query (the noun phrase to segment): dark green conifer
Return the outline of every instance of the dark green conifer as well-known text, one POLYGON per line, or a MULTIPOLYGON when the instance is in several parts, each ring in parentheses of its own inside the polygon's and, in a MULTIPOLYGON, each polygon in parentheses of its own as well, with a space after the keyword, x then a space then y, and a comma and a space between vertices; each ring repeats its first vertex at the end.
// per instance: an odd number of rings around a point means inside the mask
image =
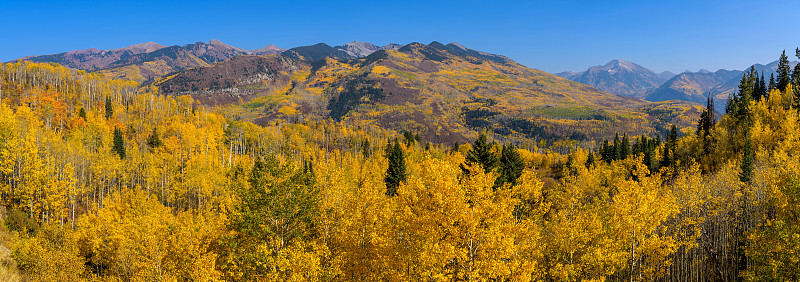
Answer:
POLYGON ((84 119, 85 121, 86 117, 86 112, 82 106, 79 110, 78 116, 84 119))
POLYGON ((492 144, 488 143, 487 138, 485 134, 481 133, 476 140, 473 145, 471 150, 467 153, 466 158, 465 164, 460 165, 462 169, 468 174, 468 165, 474 164, 478 164, 482 166, 485 173, 489 173, 491 171, 496 167, 497 163, 497 158, 491 150, 492 144))
POLYGON ((774 73, 772 73, 770 78, 768 86, 768 91, 770 91, 776 89, 777 86, 775 80, 774 73))
POLYGON ((627 133, 626 132, 623 136, 621 143, 621 158, 619 159, 627 159, 631 152, 630 143, 630 141, 627 135, 627 133))
POLYGON ((394 143, 390 141, 387 145, 385 154, 389 164, 385 178, 385 181, 387 189, 386 194, 390 196, 395 196, 400 183, 406 180, 406 170, 404 153, 400 145, 399 141, 395 139, 394 143))
POLYGON ((791 71, 788 58, 784 49, 779 59, 777 70, 777 78, 776 85, 778 90, 784 91, 786 86, 791 82, 791 71))
POLYGON ((749 184, 752 179, 753 173, 754 154, 752 147, 751 138, 748 136, 746 139, 745 144, 743 150, 743 155, 741 165, 741 170, 739 175, 740 181, 744 182, 749 184))
POLYGON ((162 142, 159 137, 156 126, 154 127, 151 134, 148 138, 146 142, 151 148, 155 148, 161 146, 162 144, 162 142))
POLYGON ((758 80, 757 88, 756 93, 756 101, 766 100, 768 94, 768 90, 767 88, 763 73, 760 77, 758 80))
POLYGON ((113 105, 110 96, 106 96, 105 105, 105 118, 108 119, 112 117, 113 115, 113 105))
POLYGON ((521 175, 524 168, 524 163, 516 147, 512 144, 503 145, 501 158, 500 159, 500 174, 496 180, 494 187, 497 188, 506 183, 510 183, 512 186, 515 185, 517 180, 521 175))
POLYGON ((126 155, 126 152, 124 144, 124 138, 122 132, 117 128, 115 128, 113 135, 113 144, 112 151, 118 155, 121 159, 125 159, 126 155))

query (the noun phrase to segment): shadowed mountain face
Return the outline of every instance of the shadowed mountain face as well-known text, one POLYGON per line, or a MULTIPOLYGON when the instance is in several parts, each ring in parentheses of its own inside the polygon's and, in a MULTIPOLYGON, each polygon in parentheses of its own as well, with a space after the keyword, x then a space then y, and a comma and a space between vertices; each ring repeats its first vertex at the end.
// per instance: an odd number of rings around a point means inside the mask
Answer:
POLYGON ((650 70, 632 62, 621 60, 613 60, 605 65, 591 67, 585 71, 579 72, 564 72, 556 74, 557 75, 578 82, 594 86, 600 90, 621 95, 642 98, 647 91, 657 87, 674 75, 669 72, 665 72, 657 74, 650 70))
MULTIPOLYGON (((739 83, 744 71, 736 70, 719 70, 715 72, 711 72, 706 70, 701 70, 697 72, 685 72, 680 74, 669 80, 659 87, 648 92, 645 97, 646 100, 651 101, 681 100, 699 103, 704 103, 709 95, 713 95, 715 102, 715 109, 720 112, 724 111, 725 106, 730 95, 737 91, 739 83)), ((766 65, 758 64, 753 65, 755 69, 759 74, 763 74, 766 80, 777 71, 778 60, 766 65)), ((798 62, 790 62, 792 67, 798 62)))
POLYGON ((332 47, 324 43, 319 43, 314 45, 297 47, 287 50, 282 53, 285 56, 310 62, 320 60, 325 58, 329 58, 341 60, 356 59, 365 57, 377 51, 386 49, 389 50, 396 50, 401 49, 402 45, 391 43, 381 47, 375 45, 367 42, 354 41, 340 46, 332 47))
POLYGON ((477 131, 487 130, 508 138, 571 139, 596 139, 613 137, 614 132, 655 133, 665 129, 668 123, 682 124, 700 114, 700 106, 680 102, 652 103, 639 99, 602 92, 590 86, 561 78, 545 72, 523 66, 506 57, 473 50, 454 43, 446 44, 434 42, 428 44, 412 43, 396 50, 385 48, 359 59, 347 59, 351 55, 341 49, 322 44, 291 49, 279 55, 263 56, 239 56, 212 66, 189 69, 153 82, 164 94, 191 95, 204 104, 224 106, 240 118, 264 124, 280 120, 328 119, 374 123, 390 129, 412 131, 433 142, 446 143, 457 141, 464 142, 477 131))

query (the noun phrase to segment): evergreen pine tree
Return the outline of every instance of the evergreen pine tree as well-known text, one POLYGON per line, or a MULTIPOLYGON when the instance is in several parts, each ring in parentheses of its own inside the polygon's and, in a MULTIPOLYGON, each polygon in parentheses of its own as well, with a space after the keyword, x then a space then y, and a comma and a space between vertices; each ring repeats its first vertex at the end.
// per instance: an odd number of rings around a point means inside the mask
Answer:
POLYGON ((743 150, 743 154, 741 166, 741 171, 739 175, 740 181, 744 182, 749 184, 752 179, 753 171, 754 155, 752 147, 751 138, 748 136, 746 139, 745 144, 743 150))
POLYGON ((516 184, 517 179, 521 176, 524 167, 524 163, 516 148, 513 144, 507 144, 502 146, 502 154, 500 160, 500 174, 495 182, 494 188, 496 189, 506 183, 510 183, 512 186, 516 184))
POLYGON ((788 59, 785 49, 779 59, 777 70, 777 78, 776 85, 778 90, 784 91, 786 86, 790 83, 791 79, 791 75, 790 71, 791 71, 788 59))
POLYGON ((491 151, 492 145, 488 143, 487 138, 485 134, 481 133, 476 140, 473 145, 471 150, 467 153, 466 160, 465 164, 460 165, 462 169, 468 174, 468 165, 474 164, 478 164, 482 166, 485 173, 488 173, 494 169, 497 164, 497 157, 491 151))
POLYGON ((148 138, 146 142, 151 148, 155 148, 161 146, 162 144, 162 142, 159 137, 156 127, 154 127, 151 134, 148 138))
POLYGON ((86 117, 86 112, 82 106, 79 110, 78 116, 84 119, 85 121, 86 117))
POLYGON ((613 154, 612 159, 615 160, 620 160, 622 155, 622 153, 621 142, 618 134, 616 134, 614 141, 613 150, 613 154))
POLYGON ((112 117, 113 115, 113 107, 112 102, 110 96, 106 96, 105 105, 105 118, 108 119, 112 117))
POLYGON ((775 80, 774 73, 772 73, 770 78, 768 86, 768 91, 770 91, 776 89, 777 86, 775 80))
POLYGON ((758 81, 757 95, 756 99, 757 101, 766 100, 768 94, 768 90, 766 84, 763 73, 761 76, 759 80, 758 81))
POLYGON ((589 153, 588 151, 588 155, 586 163, 586 167, 589 168, 593 165, 594 165, 595 161, 594 153, 590 151, 589 153))
POLYGON ((404 137, 406 144, 407 147, 411 147, 415 144, 415 140, 416 140, 413 133, 409 131, 405 131, 404 133, 404 137))
POLYGON ((630 151, 631 151, 629 138, 628 137, 626 132, 623 136, 621 143, 621 158, 619 159, 625 159, 630 155, 630 151))
POLYGON ((643 142, 642 140, 643 146, 643 156, 644 154, 643 161, 644 165, 647 166, 650 171, 651 171, 655 170, 655 166, 653 162, 653 156, 655 148, 655 143, 651 141, 647 140, 646 136, 642 136, 643 142))
POLYGON ((663 149, 662 155, 662 159, 660 165, 660 167, 670 167, 672 164, 672 157, 670 153, 670 147, 669 143, 665 143, 663 149))
POLYGON ((125 159, 126 155, 126 152, 124 144, 124 140, 122 132, 117 128, 115 128, 113 135, 113 144, 112 151, 118 155, 121 159, 125 159))
POLYGON ((708 136, 712 127, 714 126, 715 122, 714 110, 713 105, 713 98, 709 96, 707 100, 707 104, 704 110, 698 123, 697 131, 697 135, 704 137, 708 136))
POLYGON ((677 134, 678 134, 676 125, 674 123, 671 128, 670 133, 668 140, 669 146, 671 147, 670 150, 672 150, 674 152, 677 146, 677 138, 678 138, 677 134))
POLYGON ((736 92, 732 94, 729 94, 728 100, 726 105, 726 109, 725 113, 728 114, 735 115, 739 110, 740 99, 736 92))
POLYGON ((399 142, 396 138, 393 143, 390 141, 387 145, 385 154, 389 164, 385 178, 385 181, 387 189, 386 194, 392 196, 396 195, 400 183, 406 180, 406 174, 405 157, 399 142))

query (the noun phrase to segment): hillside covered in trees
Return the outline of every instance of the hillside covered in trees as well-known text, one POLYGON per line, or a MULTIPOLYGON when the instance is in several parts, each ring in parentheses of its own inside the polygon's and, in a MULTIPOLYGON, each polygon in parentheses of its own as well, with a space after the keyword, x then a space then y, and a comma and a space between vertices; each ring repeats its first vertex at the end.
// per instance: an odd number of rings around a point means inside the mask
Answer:
MULTIPOLYGON (((3 262, 0 274, 34 281, 121 280, 341 281, 364 280, 417 281, 442 280, 679 280, 798 280, 800 189, 800 129, 798 125, 800 70, 780 73, 774 85, 766 87, 755 71, 745 73, 723 116, 714 111, 711 100, 690 128, 674 126, 648 134, 620 131, 606 142, 567 140, 536 142, 523 138, 510 141, 489 126, 466 136, 468 143, 432 142, 417 132, 396 130, 364 118, 279 119, 260 125, 227 117, 231 108, 203 105, 189 95, 164 95, 158 84, 145 85, 45 63, 15 62, 0 67, 0 196, 5 212, 0 239, 10 250, 10 260, 3 262)), ((370 74, 399 75, 373 64, 370 74)), ((398 51, 382 51, 390 57, 410 56, 398 51)), ((476 81, 485 72, 475 69, 476 81)), ((417 54, 431 47, 418 46, 417 54)))

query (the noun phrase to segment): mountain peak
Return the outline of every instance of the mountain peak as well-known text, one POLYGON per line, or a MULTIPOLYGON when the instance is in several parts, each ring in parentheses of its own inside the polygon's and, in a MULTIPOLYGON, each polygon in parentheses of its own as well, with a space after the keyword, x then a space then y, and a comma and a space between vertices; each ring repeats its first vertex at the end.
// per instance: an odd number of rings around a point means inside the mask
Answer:
POLYGON ((642 66, 632 62, 620 59, 614 59, 603 65, 593 66, 582 72, 576 72, 572 71, 559 73, 557 75, 571 80, 591 85, 603 91, 625 96, 642 97, 648 91, 657 87, 670 78, 669 74, 659 75, 642 66))
POLYGON ((117 49, 112 50, 115 51, 122 51, 127 50, 132 52, 135 54, 152 52, 161 49, 168 47, 151 41, 150 42, 146 42, 128 46, 123 48, 117 49))
POLYGON ((629 71, 636 70, 644 69, 646 70, 647 69, 639 65, 629 61, 618 59, 614 59, 616 60, 611 60, 610 62, 603 66, 606 69, 616 69, 629 71))
POLYGON ((336 48, 346 53, 353 58, 359 58, 367 56, 371 54, 376 51, 380 50, 380 47, 377 46, 368 42, 353 41, 342 46, 337 46, 336 48))
POLYGON ((263 55, 278 54, 286 50, 273 44, 269 44, 269 45, 259 49, 250 50, 249 53, 255 55, 263 55))

